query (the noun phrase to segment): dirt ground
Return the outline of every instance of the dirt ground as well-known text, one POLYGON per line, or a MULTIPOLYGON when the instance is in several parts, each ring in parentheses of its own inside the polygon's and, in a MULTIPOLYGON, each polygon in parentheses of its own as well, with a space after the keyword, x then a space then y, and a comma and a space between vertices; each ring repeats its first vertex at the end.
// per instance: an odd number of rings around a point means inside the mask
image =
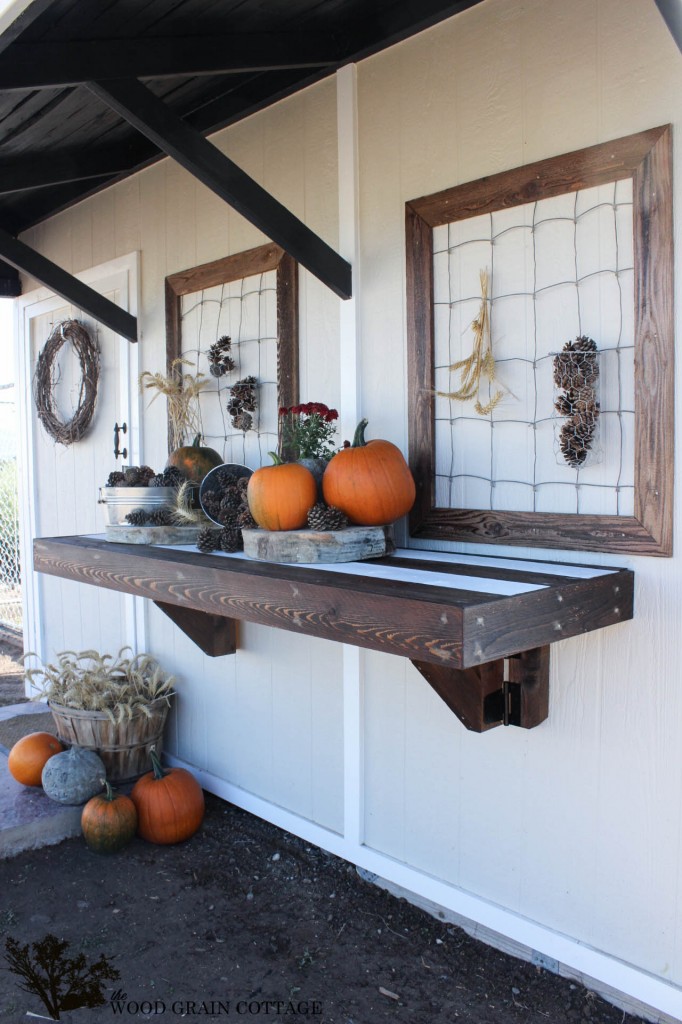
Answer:
MULTIPOLYGON (((632 1024, 639 1019, 625 1014, 581 986, 473 940, 463 930, 436 919, 360 878, 353 866, 208 794, 206 816, 199 833, 183 844, 164 848, 139 840, 111 857, 91 852, 79 838, 0 862, 0 1021, 19 1022, 47 1012, 37 993, 21 991, 22 978, 8 969, 7 956, 13 941, 29 950, 52 934, 62 941, 60 974, 79 956, 86 972, 103 956, 109 975, 99 985, 100 1006, 62 1010, 61 1021, 102 1024, 115 1019, 172 1021, 226 1017, 279 1024, 296 1020, 328 1024, 372 1024, 386 1020, 398 1024, 514 1024, 538 1020, 551 1024, 632 1024)), ((22 681, 10 652, 0 650, 0 700, 22 681)))

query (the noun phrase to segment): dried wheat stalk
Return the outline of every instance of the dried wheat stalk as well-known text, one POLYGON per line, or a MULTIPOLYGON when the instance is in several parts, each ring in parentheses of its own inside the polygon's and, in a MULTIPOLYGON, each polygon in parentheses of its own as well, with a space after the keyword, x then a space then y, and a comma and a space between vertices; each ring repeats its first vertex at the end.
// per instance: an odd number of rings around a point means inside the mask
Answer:
POLYGON ((167 400, 170 435, 169 441, 172 450, 190 442, 192 438, 201 432, 201 425, 197 397, 210 381, 202 372, 195 374, 180 372, 183 365, 194 365, 189 360, 178 358, 171 362, 171 372, 167 375, 145 371, 139 377, 140 390, 155 389, 158 393, 152 397, 152 402, 160 394, 165 396, 167 400))
POLYGON ((495 392, 487 403, 483 404, 480 398, 481 379, 486 377, 490 384, 494 383, 496 375, 495 361, 492 353, 490 331, 489 306, 488 299, 489 279, 488 270, 482 270, 480 274, 481 292, 481 304, 478 315, 471 325, 474 336, 474 343, 471 355, 449 366, 451 371, 460 373, 461 388, 454 392, 436 392, 438 396, 448 398, 452 400, 467 401, 475 399, 474 408, 479 415, 487 416, 503 397, 504 392, 500 389, 495 392))
MULTIPOLYGON (((162 698, 168 700, 174 693, 173 686, 174 678, 167 675, 152 656, 144 653, 133 656, 130 647, 122 647, 115 658, 90 649, 82 652, 66 651, 56 654, 56 664, 48 663, 38 668, 26 669, 25 674, 29 682, 38 692, 34 699, 46 698, 50 701, 71 708, 106 713, 112 722, 119 722, 132 718, 137 711, 151 717, 150 704, 162 698)), ((24 660, 38 656, 30 652, 24 655, 24 660)))

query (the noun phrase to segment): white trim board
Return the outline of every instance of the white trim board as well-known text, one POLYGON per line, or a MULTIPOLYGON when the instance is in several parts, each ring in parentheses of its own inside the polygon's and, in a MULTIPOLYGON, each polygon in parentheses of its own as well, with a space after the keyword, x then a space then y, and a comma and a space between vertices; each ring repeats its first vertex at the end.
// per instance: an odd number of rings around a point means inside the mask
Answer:
POLYGON ((377 883, 401 895, 430 912, 441 907, 447 919, 468 924, 466 930, 478 938, 522 958, 527 958, 527 951, 536 952, 557 962, 557 973, 577 979, 606 998, 654 1021, 673 1024, 682 1020, 682 989, 603 952, 418 870, 411 866, 329 830, 282 807, 271 803, 177 757, 166 755, 167 763, 189 769, 207 791, 375 875, 377 883), (500 938, 500 942, 489 941, 494 937, 500 938))
MULTIPOLYGON (((30 323, 33 318, 70 304, 43 285, 15 299, 15 348, 20 431, 19 457, 20 531, 20 555, 22 567, 32 566, 32 545, 37 533, 37 498, 34 463, 35 419, 32 413, 32 390, 33 368, 31 364, 30 323)), ((136 316, 139 305, 139 252, 133 252, 75 274, 78 279, 103 293, 114 288, 120 289, 121 307, 136 316)), ((130 429, 126 437, 130 460, 141 457, 140 400, 138 396, 139 358, 139 345, 121 339, 119 366, 120 416, 130 429)), ((22 592, 24 623, 24 647, 44 661, 39 592, 34 573, 26 570, 22 575, 22 592)), ((146 650, 146 613, 144 599, 125 594, 124 603, 127 633, 135 650, 146 650)))

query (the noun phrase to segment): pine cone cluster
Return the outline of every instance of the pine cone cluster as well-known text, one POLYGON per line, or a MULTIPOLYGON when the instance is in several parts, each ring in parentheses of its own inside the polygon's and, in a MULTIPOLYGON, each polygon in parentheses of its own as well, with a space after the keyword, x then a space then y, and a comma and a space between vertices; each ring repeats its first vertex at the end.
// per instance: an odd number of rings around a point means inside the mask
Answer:
POLYGON ((593 445, 597 422, 600 412, 596 389, 599 377, 598 352, 596 342, 585 336, 579 336, 575 341, 566 343, 562 351, 553 358, 554 384, 563 391, 555 401, 555 410, 566 419, 561 428, 559 439, 560 450, 566 462, 573 468, 578 468, 584 464, 593 445))
POLYGON ((107 479, 106 487, 179 487, 184 479, 182 474, 176 467, 171 467, 158 474, 149 465, 125 467, 121 470, 116 470, 110 473, 107 479))
POLYGON ((236 524, 239 517, 249 510, 246 494, 249 479, 245 477, 238 477, 227 469, 217 470, 213 476, 214 490, 206 491, 202 496, 202 502, 204 510, 211 518, 224 526, 236 524))
POLYGON ((154 476, 154 470, 148 466, 144 465, 139 467, 135 466, 126 467, 119 471, 114 471, 110 473, 106 483, 106 487, 144 487, 149 486, 151 480, 154 476))
POLYGON ((209 368, 211 375, 219 378, 232 371, 235 367, 235 363, 230 354, 231 348, 231 336, 224 335, 211 345, 208 352, 209 368))
POLYGON ((199 533, 197 539, 197 548, 204 553, 220 550, 230 553, 235 553, 243 549, 243 542, 240 530, 231 526, 220 528, 203 528, 199 533))
POLYGON ((149 482, 149 486, 156 487, 171 487, 180 488, 185 479, 180 470, 173 466, 165 468, 162 473, 154 475, 149 482))
POLYGON ((202 494, 202 505, 206 514, 216 522, 221 524, 221 528, 206 528, 199 533, 197 545, 201 551, 221 550, 232 553, 243 550, 242 529, 256 527, 248 507, 247 497, 248 477, 239 477, 226 466, 216 469, 211 478, 213 489, 202 494))
POLYGON ((253 375, 236 382, 230 389, 230 397, 227 403, 227 411, 231 418, 232 426, 245 432, 253 426, 253 418, 252 413, 256 410, 257 400, 256 392, 257 380, 253 375))
POLYGON ((143 508, 137 508, 126 514, 125 519, 130 525, 137 526, 161 526, 172 525, 174 520, 172 510, 166 506, 162 506, 152 510, 151 512, 143 508))
POLYGON ((335 506, 328 506, 323 502, 319 502, 308 512, 307 519, 308 526, 312 529, 320 531, 335 531, 343 529, 348 526, 348 517, 339 509, 335 506))

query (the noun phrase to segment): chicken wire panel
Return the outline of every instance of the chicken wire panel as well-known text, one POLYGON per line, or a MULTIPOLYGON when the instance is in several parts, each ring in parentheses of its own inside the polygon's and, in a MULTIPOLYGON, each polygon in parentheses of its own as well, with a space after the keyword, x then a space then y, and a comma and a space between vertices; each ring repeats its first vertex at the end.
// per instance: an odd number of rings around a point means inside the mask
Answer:
POLYGON ((21 632, 23 624, 21 577, 19 546, 17 457, 17 438, 15 426, 15 388, 13 384, 0 386, 0 629, 21 632))
POLYGON ((433 230, 436 506, 451 508, 630 516, 634 510, 634 283, 632 179, 626 179, 438 226, 433 230), (481 272, 487 273, 487 308, 494 373, 481 375, 475 397, 484 410, 499 391, 501 398, 484 416, 475 411, 475 401, 446 397, 462 390, 462 370, 453 366, 472 355, 475 336, 472 326, 483 309, 481 272), (584 393, 558 388, 554 371, 565 345, 584 337, 595 341, 597 371, 590 411, 585 411, 584 393), (566 456, 568 432, 582 432, 587 421, 597 424, 588 445, 571 437, 573 464, 566 456), (567 394, 574 401, 568 416, 567 394))
POLYGON ((182 355, 191 365, 182 368, 188 372, 205 374, 208 384, 198 397, 200 425, 205 444, 216 449, 227 463, 243 464, 255 469, 268 461, 268 452, 277 450, 278 400, 277 271, 273 270, 222 284, 184 296, 181 301, 182 355), (228 406, 234 395, 233 386, 249 378, 255 378, 255 410, 244 409, 252 419, 248 430, 235 425, 228 406), (226 337, 230 338, 229 356, 234 363, 233 369, 218 378, 211 374, 210 347, 226 337))

